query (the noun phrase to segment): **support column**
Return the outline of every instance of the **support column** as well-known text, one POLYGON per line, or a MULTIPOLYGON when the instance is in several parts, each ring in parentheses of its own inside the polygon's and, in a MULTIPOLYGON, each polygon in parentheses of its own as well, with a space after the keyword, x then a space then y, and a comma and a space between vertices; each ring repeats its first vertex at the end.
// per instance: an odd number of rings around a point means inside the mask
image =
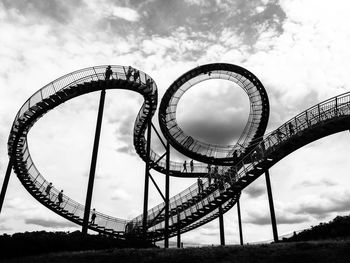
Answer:
POLYGON ((269 171, 267 169, 265 173, 265 174, 267 190, 268 196, 269 204, 271 219, 273 234, 274 242, 278 242, 278 236, 276 220, 275 215, 273 199, 271 186, 270 179, 269 171))
POLYGON ((165 192, 165 218, 164 216, 165 222, 165 227, 164 238, 165 236, 164 243, 164 247, 167 248, 169 247, 169 194, 170 174, 170 147, 168 142, 167 141, 166 148, 166 173, 165 192))
POLYGON ((144 239, 148 238, 147 237, 147 231, 148 203, 149 180, 149 170, 150 164, 149 166, 150 153, 151 133, 151 120, 149 120, 147 126, 147 136, 146 155, 145 175, 144 194, 144 198, 143 217, 143 221, 142 226, 144 239))
POLYGON ((97 159, 99 143, 101 129, 103 113, 104 108, 105 96, 106 92, 104 88, 101 92, 100 98, 99 105, 95 135, 93 148, 92 157, 89 176, 88 186, 86 198, 84 216, 82 230, 82 234, 86 236, 88 229, 89 217, 90 213, 92 196, 94 183, 95 174, 97 159))
POLYGON ((178 221, 177 226, 177 248, 181 248, 181 237, 180 232, 181 228, 180 219, 180 214, 181 213, 177 212, 177 223, 178 221))
POLYGON ((225 242, 224 229, 224 225, 223 214, 222 205, 220 205, 219 208, 219 218, 220 234, 220 244, 223 246, 225 246, 225 242))
POLYGON ((2 187, 0 195, 0 214, 1 212, 4 200, 8 185, 12 169, 12 158, 10 158, 8 164, 5 176, 2 187))
POLYGON ((243 237, 242 226, 241 217, 240 204, 239 197, 236 204, 237 206, 238 221, 239 227, 239 231, 240 241, 240 245, 243 245, 243 237))

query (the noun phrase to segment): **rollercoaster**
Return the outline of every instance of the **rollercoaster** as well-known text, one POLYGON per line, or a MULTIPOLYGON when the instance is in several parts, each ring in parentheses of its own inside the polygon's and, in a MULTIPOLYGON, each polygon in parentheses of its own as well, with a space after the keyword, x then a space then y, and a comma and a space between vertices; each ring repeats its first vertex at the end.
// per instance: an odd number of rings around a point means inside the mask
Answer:
POLYGON ((19 110, 13 122, 8 141, 9 169, 13 169, 26 190, 40 203, 61 216, 77 224, 98 232, 124 239, 130 236, 142 236, 149 240, 158 241, 190 231, 219 217, 233 207, 239 200, 242 190, 267 171, 272 166, 289 154, 309 143, 324 137, 350 128, 350 92, 326 100, 300 113, 270 133, 265 134, 269 116, 269 101, 265 88, 256 76, 244 68, 232 64, 214 63, 197 67, 180 76, 166 91, 160 103, 158 118, 160 128, 165 140, 160 139, 167 153, 161 155, 152 149, 150 139, 151 130, 153 126, 152 121, 158 106, 158 93, 155 81, 144 72, 133 69, 138 74, 130 75, 130 67, 122 66, 111 66, 112 74, 107 77, 105 73, 106 65, 87 68, 70 73, 46 85, 30 97, 19 110), (49 196, 45 191, 49 183, 33 162, 28 145, 27 135, 33 125, 45 114, 59 105, 78 96, 97 91, 105 92, 110 89, 123 89, 133 91, 143 95, 144 101, 134 122, 133 141, 136 152, 146 164, 146 179, 150 176, 149 171, 153 169, 168 176, 204 178, 202 186, 195 183, 173 197, 163 196, 164 202, 148 210, 146 196, 143 213, 131 220, 125 220, 91 210, 90 205, 80 204, 64 194, 62 203, 56 202, 60 195, 58 189, 52 188, 49 196), (227 146, 209 144, 194 138, 183 131, 176 121, 176 111, 178 103, 185 92, 195 85, 209 79, 223 79, 233 82, 233 86, 242 88, 250 99, 250 112, 248 121, 236 144, 227 146), (199 162, 193 168, 193 173, 182 172, 183 163, 170 160, 170 145, 179 152, 199 162), (92 223, 87 223, 92 214, 96 214, 96 220, 92 223))

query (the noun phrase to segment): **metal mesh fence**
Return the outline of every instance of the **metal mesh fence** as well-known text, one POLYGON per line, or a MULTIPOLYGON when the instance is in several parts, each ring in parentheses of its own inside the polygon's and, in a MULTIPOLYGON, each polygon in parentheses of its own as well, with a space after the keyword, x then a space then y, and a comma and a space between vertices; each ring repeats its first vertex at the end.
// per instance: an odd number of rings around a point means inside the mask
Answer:
MULTIPOLYGON (((263 138, 263 140, 234 167, 219 167, 215 174, 219 174, 224 181, 224 189, 219 189, 218 184, 214 185, 207 195, 201 195, 201 198, 197 198, 200 191, 197 183, 193 184, 188 188, 171 198, 169 208, 178 210, 170 218, 170 225, 177 223, 178 217, 183 221, 206 207, 212 202, 219 198, 223 191, 239 181, 243 181, 262 161, 270 156, 282 144, 294 136, 299 136, 306 130, 334 118, 350 115, 350 94, 346 93, 323 102, 299 114, 263 138), (194 199, 198 200, 191 205, 184 205, 194 199)), ((18 133, 18 127, 27 119, 31 117, 31 109, 38 103, 44 101, 57 93, 83 84, 87 82, 104 80, 105 66, 101 66, 77 71, 58 79, 41 89, 25 102, 17 114, 12 127, 12 133, 9 140, 9 154, 16 147, 16 158, 20 158, 19 165, 23 164, 24 168, 19 177, 23 180, 29 181, 31 185, 38 191, 40 196, 45 198, 53 205, 79 218, 83 218, 84 206, 64 195, 62 202, 58 202, 59 190, 53 187, 48 194, 46 191, 48 183, 38 170, 32 160, 27 143, 26 132, 23 133, 17 145, 13 145, 13 134, 18 133)), ((129 222, 97 212, 95 223, 99 226, 116 231, 124 231, 129 222)), ((112 78, 128 80, 128 67, 114 66, 112 78)), ((152 222, 156 216, 162 214, 166 204, 162 203, 148 211, 148 223, 152 222)), ((150 227, 151 232, 164 228, 164 220, 150 227)), ((139 81, 145 85, 149 77, 140 71, 140 77, 133 81, 139 81)), ((208 165, 198 165, 195 170, 208 173, 208 165)), ((136 226, 140 226, 142 221, 142 214, 131 221, 136 226)), ((203 189, 209 189, 209 179, 212 175, 211 171, 203 184, 203 189)), ((146 116, 140 111, 136 121, 142 122, 146 116)), ((172 169, 181 169, 182 164, 171 162, 172 169)), ((215 214, 215 210, 203 215, 202 221, 215 214)), ((155 161, 160 157, 153 151, 150 158, 155 161)), ((152 94, 156 94, 156 87, 153 81, 152 94)))

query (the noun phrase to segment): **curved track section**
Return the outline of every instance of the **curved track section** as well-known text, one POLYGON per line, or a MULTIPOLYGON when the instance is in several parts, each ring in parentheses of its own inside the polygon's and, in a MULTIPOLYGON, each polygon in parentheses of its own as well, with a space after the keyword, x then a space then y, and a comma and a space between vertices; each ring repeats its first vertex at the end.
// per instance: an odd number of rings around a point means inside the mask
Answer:
MULTIPOLYGON (((350 93, 345 93, 317 105, 298 115, 262 139, 255 146, 251 145, 251 150, 232 167, 221 167, 218 173, 222 179, 223 185, 205 181, 204 190, 199 193, 197 183, 170 199, 170 236, 175 236, 178 229, 183 233, 217 218, 218 214, 217 210, 220 205, 226 212, 234 205, 242 190, 274 164, 290 153, 303 146, 322 137, 350 128, 350 93)), ((105 67, 96 67, 80 70, 65 76, 47 85, 32 96, 21 108, 16 117, 12 127, 8 143, 9 154, 13 161, 13 167, 18 177, 26 189, 41 203, 53 211, 71 221, 81 225, 83 220, 84 206, 65 196, 62 204, 58 205, 56 201, 58 193, 57 189, 52 189, 50 195, 45 195, 45 189, 48 183, 35 166, 29 152, 27 140, 27 134, 36 121, 43 115, 63 102, 86 93, 106 89, 128 89, 142 94, 145 99, 135 122, 134 133, 134 144, 139 155, 144 159, 146 141, 145 137, 146 123, 152 116, 156 110, 157 94, 156 86, 152 80, 152 85, 147 85, 145 80, 150 77, 140 71, 140 78, 131 80, 126 77, 126 67, 113 66, 113 78, 108 81, 103 80, 105 67)), ((142 215, 131 221, 124 220, 97 213, 96 224, 89 225, 89 229, 123 238, 129 235, 136 234, 141 230, 142 215)), ((164 238, 164 202, 148 211, 148 238, 155 240, 160 240, 164 238)), ((152 166, 161 172, 164 167, 161 162, 157 162, 159 156, 152 155, 152 166)), ((180 173, 177 169, 172 173, 180 173)), ((205 175, 204 171, 199 174, 205 175)))
MULTIPOLYGON (((217 211, 218 205, 223 205, 225 210, 229 209, 234 205, 242 190, 264 173, 269 168, 289 154, 311 142, 335 133, 350 129, 350 92, 343 94, 325 101, 312 107, 293 118, 266 136, 248 153, 235 166, 223 168, 220 173, 225 182, 224 188, 220 191, 215 185, 208 195, 199 194, 197 188, 197 195, 187 199, 187 203, 193 200, 199 199, 190 208, 180 212, 185 222, 202 212, 200 219, 195 220, 186 226, 179 222, 182 233, 204 224, 218 217, 217 211), (214 208, 209 213, 205 213, 210 209, 211 204, 214 208), (186 213, 190 214, 186 219, 186 213)), ((176 215, 171 216, 171 225, 176 227, 176 215)), ((171 230, 171 236, 175 236, 176 234, 174 227, 171 230)))
POLYGON ((251 148, 264 134, 267 126, 269 114, 269 103, 267 94, 262 84, 256 76, 247 70, 236 65, 221 63, 215 63, 197 67, 187 72, 178 78, 167 90, 162 99, 159 110, 159 121, 161 130, 166 138, 174 148, 185 155, 202 162, 223 165, 231 165, 244 156, 247 151, 249 152, 251 148), (235 145, 229 146, 224 146, 208 144, 198 140, 187 134, 181 129, 176 120, 176 109, 179 101, 186 91, 195 85, 210 79, 223 79, 233 82, 233 88, 241 87, 247 94, 250 101, 250 114, 246 125, 242 134, 235 145))
MULTIPOLYGON (((26 101, 17 114, 12 126, 8 142, 8 150, 10 158, 12 158, 14 170, 24 186, 35 198, 47 207, 64 217, 78 224, 82 224, 82 220, 84 212, 84 206, 64 195, 64 201, 60 207, 57 203, 58 189, 52 189, 49 197, 43 192, 48 183, 36 167, 31 157, 27 141, 27 134, 36 121, 49 111, 64 102, 76 97, 87 93, 104 89, 127 89, 141 94, 144 98, 144 102, 137 116, 134 129, 134 143, 140 156, 145 156, 145 138, 146 124, 153 116, 157 106, 157 88, 154 81, 150 77, 144 73, 139 71, 140 75, 137 79, 132 79, 126 78, 128 67, 116 66, 112 66, 113 74, 111 80, 106 81, 104 76, 105 66, 83 69, 64 76, 48 84, 33 95, 26 101)), ((126 220, 117 219, 100 213, 96 213, 99 219, 99 224, 89 226, 92 229, 101 232, 109 232, 118 235, 123 234, 127 223, 126 220)))
MULTIPOLYGON (((140 93, 144 98, 144 102, 135 121, 134 132, 134 145, 138 154, 145 160, 146 156, 146 141, 145 136, 146 124, 154 114, 157 104, 157 91, 155 83, 149 76, 141 71, 139 79, 127 79, 127 67, 116 66, 112 67, 114 73, 111 80, 106 81, 104 75, 105 66, 100 66, 77 71, 62 77, 45 86, 33 95, 26 101, 17 114, 12 126, 8 142, 8 149, 9 155, 13 162, 14 171, 26 189, 41 203, 58 214, 78 224, 82 224, 84 211, 84 206, 66 196, 60 206, 57 201, 59 190, 52 188, 50 195, 45 195, 45 189, 49 183, 35 166, 29 151, 27 140, 27 134, 36 121, 49 111, 66 101, 87 93, 104 89, 126 89, 140 93), (147 85, 147 79, 151 79, 151 85, 147 85)), ((96 224, 88 226, 89 228, 99 232, 112 234, 121 237, 130 232, 134 233, 140 230, 137 222, 130 229, 130 223, 125 220, 116 218, 97 212, 96 224)), ((193 210, 191 206, 202 197, 197 196, 197 189, 193 186, 172 198, 172 208, 177 210, 179 202, 183 203, 181 210, 185 212, 181 225, 186 226, 198 219, 203 215, 188 216, 193 210)), ((149 227, 154 229, 149 234, 150 238, 161 238, 163 226, 160 221, 161 216, 156 217, 155 212, 159 215, 157 207, 149 211, 149 227)), ((157 163, 159 156, 154 154, 151 156, 153 168, 162 171, 164 167, 157 163)), ((206 195, 212 194, 213 186, 210 191, 206 191, 206 195)), ((181 165, 175 163, 175 167, 181 165)), ((212 204, 210 210, 214 209, 212 204)), ((229 196, 225 196, 226 201, 229 196)))

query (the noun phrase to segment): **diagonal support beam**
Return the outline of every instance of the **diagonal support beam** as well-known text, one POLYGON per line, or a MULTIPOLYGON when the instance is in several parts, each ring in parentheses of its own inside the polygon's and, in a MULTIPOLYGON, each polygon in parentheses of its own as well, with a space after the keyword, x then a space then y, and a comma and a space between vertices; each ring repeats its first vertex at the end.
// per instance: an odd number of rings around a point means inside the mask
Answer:
POLYGON ((152 225, 155 221, 162 213, 165 209, 165 205, 158 213, 150 223, 148 226, 152 226, 152 225))
POLYGON ((1 214, 2 207, 4 200, 5 196, 9 181, 12 169, 13 158, 10 158, 9 161, 6 172, 1 191, 0 198, 0 212, 1 214))
POLYGON ((101 90, 99 105, 97 120, 95 134, 91 163, 89 175, 88 187, 87 192, 85 204, 84 217, 83 219, 82 234, 87 236, 89 218, 91 206, 91 202, 92 198, 94 182, 96 166, 98 153, 99 144, 101 128, 103 115, 105 96, 106 92, 104 88, 103 90, 101 90))
POLYGON ((166 201, 165 198, 165 197, 158 186, 151 174, 148 172, 149 177, 158 191, 162 198, 163 198, 164 202, 166 201))
POLYGON ((162 159, 166 156, 167 152, 166 152, 158 158, 159 159, 155 161, 155 165, 156 164, 162 159))
POLYGON ((279 241, 278 238, 277 226, 275 214, 273 199, 271 185, 270 179, 269 170, 266 170, 265 172, 266 184, 268 196, 270 212, 272 228, 273 232, 274 243, 275 241, 276 243, 279 241))
POLYGON ((164 148, 168 148, 167 147, 165 143, 161 137, 159 133, 153 123, 151 123, 151 125, 154 131, 156 132, 157 136, 161 142, 164 147, 164 148))

